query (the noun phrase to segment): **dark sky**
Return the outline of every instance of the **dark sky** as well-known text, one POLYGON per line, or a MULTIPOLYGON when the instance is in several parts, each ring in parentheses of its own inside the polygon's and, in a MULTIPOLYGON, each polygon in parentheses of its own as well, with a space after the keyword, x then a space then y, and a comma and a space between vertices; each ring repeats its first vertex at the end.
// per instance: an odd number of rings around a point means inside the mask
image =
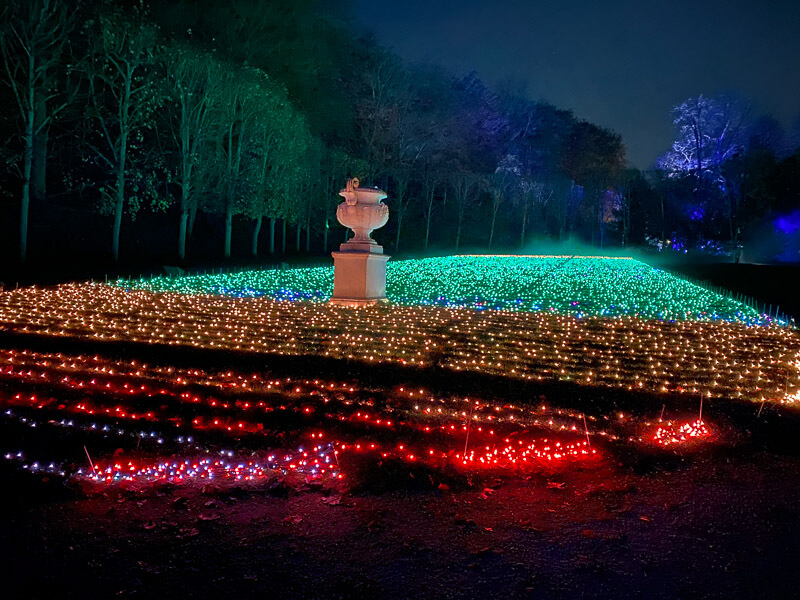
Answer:
POLYGON ((577 116, 621 132, 628 149, 629 160, 644 169, 669 146, 671 138, 670 107, 697 93, 739 92, 753 99, 757 112, 771 113, 786 127, 793 125, 800 114, 800 0, 705 0, 672 2, 640 0, 354 0, 360 18, 385 43, 409 61, 427 60, 441 64, 460 74, 474 69, 488 83, 510 80, 526 83, 529 96, 574 110, 577 116))

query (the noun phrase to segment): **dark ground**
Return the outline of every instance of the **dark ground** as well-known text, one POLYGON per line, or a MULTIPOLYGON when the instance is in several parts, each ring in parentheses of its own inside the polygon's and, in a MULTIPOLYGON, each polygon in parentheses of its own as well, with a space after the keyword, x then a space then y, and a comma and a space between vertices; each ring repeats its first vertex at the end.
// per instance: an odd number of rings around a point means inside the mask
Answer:
POLYGON ((800 296, 797 292, 797 288, 800 284, 800 265, 768 265, 745 263, 738 264, 711 262, 683 262, 673 264, 666 267, 676 273, 707 282, 719 287, 753 297, 763 311, 768 311, 771 305, 773 310, 777 310, 800 321, 800 296))
POLYGON ((337 506, 324 503, 326 491, 293 491, 284 499, 261 492, 205 494, 198 489, 167 489, 117 495, 113 492, 88 498, 73 492, 45 492, 35 483, 4 474, 5 522, 3 540, 3 581, 14 586, 6 598, 180 597, 193 598, 483 598, 487 597, 590 598, 790 598, 799 596, 793 566, 800 549, 800 511, 796 500, 800 471, 800 460, 756 452, 730 457, 696 457, 670 469, 654 468, 642 475, 626 469, 608 469, 502 481, 486 492, 482 486, 463 490, 344 495, 337 506))
MULTIPOLYGON (((757 420, 755 406, 716 401, 706 408, 713 420, 739 432, 726 443, 687 453, 635 453, 608 445, 609 462, 525 476, 465 476, 446 485, 420 485, 403 476, 378 487, 355 477, 346 488, 295 483, 257 488, 151 486, 139 489, 81 487, 24 473, 0 462, 3 527, 0 545, 4 598, 229 598, 609 598, 790 598, 799 596, 794 564, 800 552, 800 457, 796 445, 799 418, 776 407, 767 407, 757 420)), ((544 391, 480 378, 455 383, 431 373, 392 369, 359 372, 359 366, 254 358, 245 366, 242 357, 128 345, 103 346, 110 354, 173 364, 211 364, 278 369, 282 372, 331 372, 393 384, 405 377, 437 387, 468 387, 475 393, 491 391, 517 401, 544 391)), ((653 400, 621 392, 581 389, 552 385, 545 390, 551 403, 632 409, 638 401, 651 413, 653 400)), ((0 340, 4 347, 24 345, 37 350, 47 340, 9 336, 0 340)), ((87 352, 81 342, 60 340, 58 351, 87 352)), ((13 441, 19 432, 3 427, 4 441, 13 441)))

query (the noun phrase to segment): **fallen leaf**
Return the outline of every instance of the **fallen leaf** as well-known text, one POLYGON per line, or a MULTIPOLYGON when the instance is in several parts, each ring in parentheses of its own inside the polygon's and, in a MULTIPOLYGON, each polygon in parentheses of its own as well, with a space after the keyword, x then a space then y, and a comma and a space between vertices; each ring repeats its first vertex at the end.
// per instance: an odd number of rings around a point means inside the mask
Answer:
POLYGON ((283 522, 287 523, 298 524, 303 521, 303 520, 302 516, 296 515, 291 515, 286 517, 283 521, 283 522))
POLYGON ((199 534, 201 532, 195 528, 184 528, 179 530, 178 538, 193 537, 199 534))

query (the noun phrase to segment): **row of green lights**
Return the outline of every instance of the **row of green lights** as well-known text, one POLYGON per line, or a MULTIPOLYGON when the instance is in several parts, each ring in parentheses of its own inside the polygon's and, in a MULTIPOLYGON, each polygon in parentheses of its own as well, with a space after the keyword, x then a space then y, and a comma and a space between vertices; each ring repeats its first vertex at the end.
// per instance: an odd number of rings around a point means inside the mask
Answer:
MULTIPOLYGON (((550 312, 581 317, 604 316, 633 316, 664 320, 724 320, 754 324, 767 322, 767 318, 748 305, 693 284, 636 260, 605 257, 460 255, 416 260, 390 261, 387 266, 387 296, 393 302, 402 304, 550 312)), ((129 281, 120 280, 113 284, 128 289, 248 297, 269 296, 277 299, 327 301, 333 292, 333 266, 276 270, 256 270, 225 274, 188 276, 176 278, 159 277, 129 281)))

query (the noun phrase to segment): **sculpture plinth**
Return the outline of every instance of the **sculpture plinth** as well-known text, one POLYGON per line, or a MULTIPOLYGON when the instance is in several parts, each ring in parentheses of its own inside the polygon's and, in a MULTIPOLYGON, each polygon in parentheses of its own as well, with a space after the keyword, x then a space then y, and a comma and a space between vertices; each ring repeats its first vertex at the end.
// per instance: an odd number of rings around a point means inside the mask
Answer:
POLYGON ((331 253, 334 260, 334 292, 330 302, 334 304, 349 306, 364 306, 386 301, 386 263, 390 257, 383 254, 383 249, 370 235, 372 231, 385 225, 388 220, 388 207, 380 202, 387 196, 384 191, 374 188, 359 188, 357 179, 352 179, 340 193, 346 200, 337 207, 337 220, 343 225, 353 230, 354 237, 340 245, 339 251, 331 253))

